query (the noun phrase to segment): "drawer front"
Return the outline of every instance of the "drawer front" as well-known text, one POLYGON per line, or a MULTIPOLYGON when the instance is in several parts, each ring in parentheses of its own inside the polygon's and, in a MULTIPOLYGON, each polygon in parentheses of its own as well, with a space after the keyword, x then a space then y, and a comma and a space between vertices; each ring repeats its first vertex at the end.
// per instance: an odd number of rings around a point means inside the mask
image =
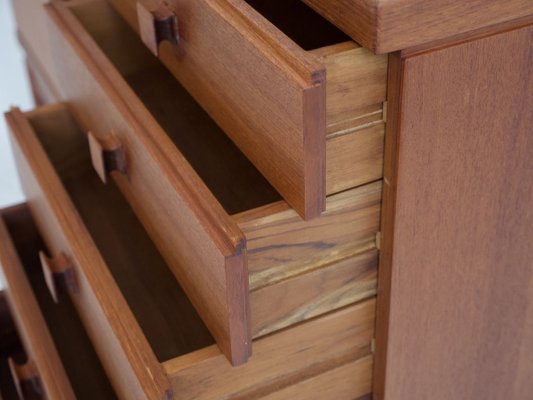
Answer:
MULTIPOLYGON (((56 74, 61 77, 61 95, 84 129, 103 139, 111 133, 121 142, 126 154, 128 174, 112 173, 113 178, 132 206, 222 350, 235 365, 245 362, 250 355, 249 308, 245 241, 243 234, 139 99, 66 6, 59 2, 54 2, 47 9, 50 20, 49 34, 56 61, 56 74)), ((106 23, 105 16, 100 19, 102 24, 106 23)))
POLYGON ((28 357, 28 366, 30 362, 36 371, 32 371, 37 375, 46 398, 51 399, 72 399, 76 398, 61 361, 38 305, 29 282, 24 272, 22 265, 6 227, 1 217, 5 213, 13 214, 22 212, 22 206, 18 210, 14 208, 0 211, 0 275, 6 287, 10 309, 28 357))
MULTIPOLYGON (((177 50, 166 44, 161 46, 159 57, 180 81, 288 202, 302 217, 311 218, 320 215, 325 205, 325 159, 326 125, 325 94, 325 67, 315 58, 296 45, 242 0, 173 0, 168 2, 178 15, 180 37, 177 50)), ((138 7, 151 11, 158 1, 112 0, 111 2, 128 21, 133 28, 139 30, 138 7)))
POLYGON ((51 256, 55 257, 64 254, 71 264, 75 274, 78 288, 77 293, 71 295, 72 300, 106 370, 117 392, 123 398, 148 399, 166 398, 169 383, 134 318, 130 310, 63 187, 28 121, 20 111, 13 109, 6 117, 11 133, 13 149, 21 182, 36 224, 44 239, 51 256))

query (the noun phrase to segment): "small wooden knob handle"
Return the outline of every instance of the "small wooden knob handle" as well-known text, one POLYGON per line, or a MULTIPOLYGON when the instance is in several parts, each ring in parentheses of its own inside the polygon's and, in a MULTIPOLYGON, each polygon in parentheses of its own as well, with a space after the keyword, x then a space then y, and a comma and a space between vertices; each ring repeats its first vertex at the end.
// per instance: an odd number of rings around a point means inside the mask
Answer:
POLYGON ((161 1, 152 8, 143 4, 140 0, 137 4, 137 11, 140 35, 143 42, 154 55, 158 56, 159 52, 159 44, 163 41, 168 41, 176 46, 179 42, 179 31, 178 20, 176 14, 165 1, 161 1))
POLYGON ((66 255, 62 253, 58 256, 54 258, 48 258, 44 252, 40 252, 39 255, 44 276, 47 285, 53 299, 57 304, 58 300, 58 292, 78 293, 78 287, 74 271, 71 264, 66 255))
POLYGON ((88 132, 88 136, 91 158, 93 166, 103 182, 107 183, 107 175, 113 171, 117 171, 127 175, 127 166, 125 152, 123 147, 119 140, 115 136, 111 134, 104 139, 97 138, 92 132, 88 132))
POLYGON ((19 365, 11 357, 7 359, 10 371, 18 396, 20 400, 28 399, 45 398, 44 393, 39 375, 34 363, 29 359, 25 364, 19 365))

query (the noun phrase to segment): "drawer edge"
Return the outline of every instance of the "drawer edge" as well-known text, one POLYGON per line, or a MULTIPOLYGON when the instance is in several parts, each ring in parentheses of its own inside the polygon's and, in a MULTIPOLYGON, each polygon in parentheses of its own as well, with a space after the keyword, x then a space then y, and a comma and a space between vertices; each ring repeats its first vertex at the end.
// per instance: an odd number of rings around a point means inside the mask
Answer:
POLYGON ((14 319, 25 348, 38 370, 41 383, 49 399, 76 399, 75 395, 46 324, 18 255, 2 217, 5 211, 0 209, 0 274, 6 287, 8 302, 14 319))

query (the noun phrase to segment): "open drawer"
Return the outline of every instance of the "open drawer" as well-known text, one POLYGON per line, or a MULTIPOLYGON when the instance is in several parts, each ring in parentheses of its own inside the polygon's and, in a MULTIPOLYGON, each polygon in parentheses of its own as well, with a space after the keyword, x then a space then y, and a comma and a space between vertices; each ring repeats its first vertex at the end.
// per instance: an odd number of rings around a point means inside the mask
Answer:
MULTIPOLYGON (((248 309, 262 306, 253 300, 255 291, 370 251, 375 251, 374 237, 379 225, 381 186, 379 181, 329 196, 323 217, 304 222, 279 196, 258 171, 198 105, 104 1, 53 2, 46 10, 51 18, 49 31, 57 67, 55 73, 60 79, 62 96, 85 132, 90 131, 103 142, 111 135, 120 142, 127 165, 125 173, 111 172, 112 176, 219 345, 234 364, 242 363, 249 357, 251 338, 273 331, 257 319, 250 323, 248 309), (249 282, 252 298, 249 302, 249 282)), ((280 318, 288 310, 280 306, 276 310, 280 318)), ((279 329, 288 325, 277 323, 279 329)), ((315 282, 321 282, 317 273, 315 282)))
POLYGON ((27 206, 22 205, 0 211, 0 274, 6 286, 9 307, 26 354, 13 354, 9 361, 14 380, 18 389, 20 399, 88 399, 116 399, 115 395, 96 354, 71 303, 65 300, 60 304, 55 304, 49 294, 41 270, 38 253, 44 248, 27 206))
MULTIPOLYGON (((121 396, 163 398, 169 389, 168 379, 161 366, 162 362, 179 359, 182 355, 214 343, 213 339, 150 237, 115 183, 104 185, 93 168, 87 137, 80 129, 64 105, 52 105, 23 114, 17 108, 7 114, 18 169, 29 206, 50 253, 43 257, 43 267, 50 277, 61 273, 64 278, 57 286, 54 279, 49 279, 55 295, 58 286, 70 289, 72 299, 112 381, 121 396)), ((339 252, 348 251, 356 254, 325 269, 318 268, 306 273, 305 267, 292 265, 277 267, 277 274, 263 276, 260 269, 254 285, 257 289, 248 294, 248 275, 239 276, 247 270, 233 271, 234 287, 242 293, 238 306, 249 309, 251 300, 254 323, 250 324, 247 313, 242 313, 242 320, 229 320, 248 334, 252 324, 255 338, 260 336, 375 295, 375 272, 377 257, 373 245, 374 213, 379 214, 379 199, 380 185, 372 185, 334 205, 344 208, 343 201, 356 202, 342 213, 334 207, 323 225, 302 221, 280 203, 232 216, 244 226, 250 222, 249 232, 262 231, 257 239, 260 243, 272 235, 280 240, 305 237, 308 228, 310 238, 327 230, 327 223, 344 217, 350 220, 348 232, 334 229, 331 236, 338 235, 339 252), (311 289, 305 296, 287 296, 283 293, 300 292, 302 288, 311 289), (352 225, 358 220, 364 227, 360 233, 352 225), (272 287, 277 301, 272 308, 272 287), (291 273, 295 275, 292 279, 283 278, 291 273), (354 235, 361 240, 352 243, 354 235)), ((213 296, 218 287, 219 282, 198 264, 178 264, 182 271, 204 275, 204 281, 190 282, 186 292, 195 295, 204 289, 213 296)), ((183 235, 181 239, 190 246, 194 246, 194 236, 183 235)), ((211 312, 221 305, 214 302, 199 312, 211 312)), ((263 243, 264 249, 258 253, 273 251, 272 246, 263 243)), ((217 343, 223 352, 225 343, 223 339, 217 343)), ((294 242, 295 253, 303 247, 294 242)), ((251 336, 246 343, 244 349, 251 347, 251 336)), ((256 262, 260 265, 266 261, 260 258, 256 262)))
MULTIPOLYGON (((81 157, 79 137, 84 135, 78 131, 68 136, 69 114, 49 116, 52 109, 27 114, 37 134, 33 134, 27 130, 18 137, 26 136, 21 146, 35 157, 29 164, 39 167, 34 178, 18 151, 18 163, 36 224, 44 235, 47 252, 51 259, 43 268, 61 259, 65 261, 61 272, 54 268, 55 282, 61 282, 57 275, 70 271, 70 291, 70 297, 117 393, 122 398, 171 398, 172 389, 178 398, 210 399, 237 398, 244 394, 250 398, 256 398, 298 384, 315 386, 313 377, 323 374, 345 374, 347 364, 352 365, 364 377, 341 389, 351 395, 368 392, 371 371, 370 344, 374 331, 375 302, 373 298, 340 311, 258 340, 254 343, 255 355, 245 366, 233 368, 219 351, 185 295, 170 274, 163 261, 117 189, 111 185, 103 185, 90 166, 89 156, 81 157), (51 163, 56 167, 62 180, 50 173, 51 163), (39 192, 42 186, 57 189, 51 192, 39 192), (43 149, 48 150, 49 162, 43 154, 43 149), (45 175, 48 182, 42 183, 45 175)), ((9 118, 11 126, 24 124, 15 111, 9 118)), ((38 263, 37 252, 46 247, 42 245, 27 252, 38 263)), ((60 302, 64 301, 64 294, 58 293, 60 302)), ((45 287, 41 276, 41 286, 45 287)))
MULTIPOLYGON (((109 0, 177 78, 286 200, 304 218, 317 217, 324 209, 325 196, 354 186, 380 171, 379 167, 373 170, 341 173, 334 168, 346 168, 349 163, 341 164, 337 159, 348 145, 361 152, 355 132, 368 126, 370 118, 376 136, 383 131, 382 107, 386 94, 387 57, 375 55, 353 42, 334 26, 299 0, 168 0, 166 8, 161 9, 162 2, 155 0, 109 0), (166 39, 153 33, 159 23, 160 31, 175 32, 174 38, 169 38, 161 45, 155 44, 166 39)), ((357 163, 357 159, 352 157, 350 163, 357 163)))

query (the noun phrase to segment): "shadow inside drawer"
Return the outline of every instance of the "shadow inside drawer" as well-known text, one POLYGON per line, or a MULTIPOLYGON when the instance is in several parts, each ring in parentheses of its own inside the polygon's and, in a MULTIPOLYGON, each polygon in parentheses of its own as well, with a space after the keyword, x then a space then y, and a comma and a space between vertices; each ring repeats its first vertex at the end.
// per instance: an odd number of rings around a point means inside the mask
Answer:
POLYGON ((112 399, 116 398, 113 390, 85 331, 73 305, 66 297, 59 304, 55 304, 51 297, 43 277, 38 254, 45 247, 33 222, 29 210, 24 207, 17 207, 14 211, 1 214, 4 220, 33 291, 68 377, 77 398, 90 400, 99 399, 112 399))
MULTIPOLYGON (((55 112, 35 112, 29 119, 42 145, 86 227, 157 357, 162 362, 215 343, 210 334, 152 241, 115 183, 103 184, 93 169, 90 158, 86 135, 82 132, 65 107, 58 107, 55 112)), ((192 265, 188 268, 198 268, 192 265)))
MULTIPOLYGON (((234 214, 281 200, 281 196, 269 183, 257 169, 158 59, 152 55, 136 34, 119 15, 104 2, 89 2, 71 6, 71 10, 159 124, 220 203, 229 214, 234 214)), ((267 109, 258 112, 269 112, 267 109)))

